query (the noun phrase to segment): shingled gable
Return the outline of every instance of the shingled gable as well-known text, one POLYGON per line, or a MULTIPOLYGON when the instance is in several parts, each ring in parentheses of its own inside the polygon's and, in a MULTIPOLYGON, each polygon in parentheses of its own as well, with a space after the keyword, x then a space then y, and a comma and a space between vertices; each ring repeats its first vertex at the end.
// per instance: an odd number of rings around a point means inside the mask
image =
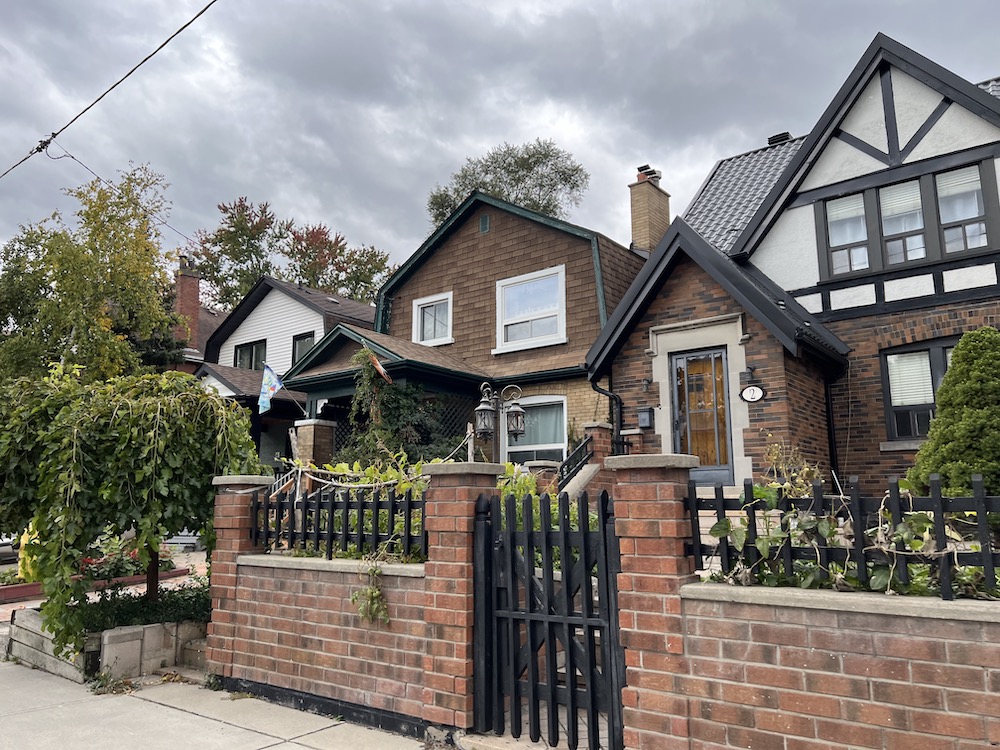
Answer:
MULTIPOLYGON (((907 175, 904 160, 953 103, 958 105, 1000 128, 1000 101, 980 86, 974 85, 880 32, 873 41, 803 143, 781 177, 761 204, 734 244, 730 253, 737 261, 744 261, 753 254, 761 240, 774 225, 784 209, 795 204, 797 192, 827 145, 835 138, 846 137, 849 143, 885 164, 886 169, 895 168, 895 174, 904 180, 907 175), (890 126, 888 153, 882 152, 869 144, 839 131, 842 122, 874 77, 882 75, 892 65, 945 97, 905 145, 898 143, 894 116, 887 115, 890 126)), ((821 189, 809 191, 808 201, 850 193, 857 189, 855 183, 865 178, 838 183, 825 191, 821 189), (830 196, 820 196, 824 192, 830 192, 830 196)), ((889 85, 883 77, 882 86, 889 85)))
POLYGON ((480 206, 484 204, 560 231, 588 240, 591 244, 596 283, 598 311, 601 325, 606 324, 608 317, 608 305, 605 295, 605 286, 602 275, 601 256, 601 242, 621 246, 596 232, 516 205, 477 190, 472 192, 452 214, 397 270, 380 289, 376 303, 375 331, 386 334, 389 329, 389 318, 393 296, 433 253, 437 251, 448 239, 480 206))
POLYGON ((206 343, 205 357, 210 363, 218 358, 221 346, 237 329, 271 291, 276 290, 295 299, 324 317, 324 321, 349 321, 368 328, 373 324, 375 310, 371 305, 328 292, 265 276, 260 279, 218 327, 206 343))
POLYGON ((658 293, 680 259, 685 256, 697 263, 751 315, 767 328, 790 353, 798 357, 807 349, 823 360, 838 366, 845 364, 848 347, 804 310, 794 299, 763 276, 741 267, 711 245, 680 218, 676 218, 589 351, 585 360, 590 380, 601 378, 609 369, 615 356, 652 300, 658 293))

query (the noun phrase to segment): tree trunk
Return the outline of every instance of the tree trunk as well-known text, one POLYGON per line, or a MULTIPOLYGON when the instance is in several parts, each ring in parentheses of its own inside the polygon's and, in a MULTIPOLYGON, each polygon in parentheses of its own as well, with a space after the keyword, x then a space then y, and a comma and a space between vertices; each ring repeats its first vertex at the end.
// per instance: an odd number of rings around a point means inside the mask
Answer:
POLYGON ((150 558, 146 573, 146 599, 151 602, 158 601, 159 563, 159 551, 158 547, 154 548, 153 545, 149 545, 150 558))

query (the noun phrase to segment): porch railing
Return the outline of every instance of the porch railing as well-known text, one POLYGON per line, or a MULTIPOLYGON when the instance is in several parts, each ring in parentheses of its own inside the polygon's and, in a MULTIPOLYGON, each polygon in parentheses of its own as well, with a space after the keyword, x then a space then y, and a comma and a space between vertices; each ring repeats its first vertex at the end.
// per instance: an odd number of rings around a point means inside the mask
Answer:
POLYGON ((588 434, 584 439, 566 458, 560 465, 557 472, 558 484, 558 490, 562 491, 569 483, 590 460, 594 454, 592 446, 593 436, 588 434))

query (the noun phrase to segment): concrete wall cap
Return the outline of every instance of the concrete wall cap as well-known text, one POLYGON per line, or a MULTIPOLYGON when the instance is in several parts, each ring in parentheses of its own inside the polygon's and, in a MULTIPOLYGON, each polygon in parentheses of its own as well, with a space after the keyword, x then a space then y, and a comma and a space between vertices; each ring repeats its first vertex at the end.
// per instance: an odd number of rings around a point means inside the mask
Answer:
POLYGON ((301 419, 294 422, 294 427, 315 426, 321 426, 336 427, 337 423, 336 421, 317 419, 301 419))
POLYGON ((222 475, 213 478, 213 486, 251 486, 255 487, 262 486, 271 486, 275 481, 275 477, 262 475, 222 475))
MULTIPOLYGON (((274 554, 243 554, 237 556, 236 563, 238 567, 252 567, 272 569, 323 571, 334 573, 346 573, 360 576, 367 567, 366 561, 355 559, 338 559, 326 560, 325 558, 297 557, 274 554)), ((393 576, 407 578, 425 578, 425 565, 421 563, 381 563, 382 576, 393 576)))
POLYGON ((589 422, 583 424, 582 427, 584 429, 593 429, 600 428, 610 430, 614 428, 610 423, 604 422, 589 422))
POLYGON ((701 464, 697 456, 684 454, 639 454, 635 455, 610 456, 605 459, 605 467, 614 471, 623 470, 652 468, 685 469, 696 468, 701 464))
POLYGON ((425 463, 422 467, 423 474, 431 476, 440 475, 453 475, 466 474, 498 476, 504 474, 505 468, 502 464, 480 462, 457 462, 455 463, 425 463))

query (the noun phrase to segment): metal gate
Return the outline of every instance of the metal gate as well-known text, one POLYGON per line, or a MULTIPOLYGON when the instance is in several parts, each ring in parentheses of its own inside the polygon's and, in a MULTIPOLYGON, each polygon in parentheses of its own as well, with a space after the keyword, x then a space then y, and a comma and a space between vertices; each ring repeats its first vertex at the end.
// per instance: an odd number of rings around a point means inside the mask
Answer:
POLYGON ((591 749, 622 750, 621 690, 624 683, 624 658, 618 636, 617 575, 621 564, 610 496, 604 491, 592 507, 585 492, 572 502, 566 493, 534 499, 529 495, 521 499, 480 496, 477 504, 475 555, 475 727, 478 732, 508 733, 518 739, 525 731, 535 743, 543 737, 549 746, 558 746, 563 735, 570 750, 583 746, 591 749))

